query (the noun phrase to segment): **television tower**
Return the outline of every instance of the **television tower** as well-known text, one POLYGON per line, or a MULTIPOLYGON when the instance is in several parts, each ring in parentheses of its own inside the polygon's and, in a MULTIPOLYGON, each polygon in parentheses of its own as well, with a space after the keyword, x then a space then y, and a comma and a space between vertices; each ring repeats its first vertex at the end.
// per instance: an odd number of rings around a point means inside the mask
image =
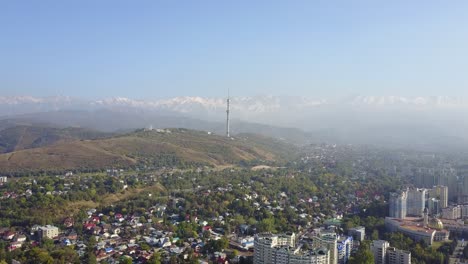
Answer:
POLYGON ((229 89, 228 89, 227 106, 226 115, 227 113, 226 128, 226 136, 229 137, 230 137, 230 121, 229 117, 230 111, 230 104, 229 89))

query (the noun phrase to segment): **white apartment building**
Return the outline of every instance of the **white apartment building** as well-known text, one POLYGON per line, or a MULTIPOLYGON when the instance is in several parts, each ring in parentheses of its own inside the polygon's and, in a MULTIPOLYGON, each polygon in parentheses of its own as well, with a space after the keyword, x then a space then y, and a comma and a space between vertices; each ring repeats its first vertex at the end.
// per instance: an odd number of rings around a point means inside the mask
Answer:
POLYGON ((338 264, 347 264, 349 259, 351 255, 351 252, 353 248, 353 237, 349 236, 351 237, 340 237, 337 242, 337 250, 338 260, 338 264))
POLYGON ((440 200, 440 208, 446 208, 448 205, 448 187, 443 185, 436 185, 438 186, 434 186, 429 192, 429 198, 434 198, 440 200))
POLYGON ((375 240, 371 242, 370 248, 374 257, 374 263, 377 264, 386 264, 386 260, 387 248, 389 248, 390 247, 389 242, 382 240, 375 240))
POLYGON ((52 239, 58 236, 59 234, 59 228, 51 225, 45 225, 47 226, 43 226, 39 227, 38 232, 39 236, 41 239, 46 238, 52 239))
POLYGON ((296 238, 294 233, 280 235, 268 234, 260 234, 255 236, 254 245, 254 264, 330 264, 330 254, 328 249, 324 248, 318 248, 311 250, 302 250, 302 245, 296 247, 296 238))
POLYGON ((407 190, 407 197, 406 204, 407 202, 406 211, 406 215, 409 216, 422 216, 425 205, 426 195, 427 189, 411 188, 407 190))
POLYGON ((389 247, 388 249, 387 247, 387 260, 386 264, 411 264, 411 252, 404 250, 397 249, 393 247, 389 247))
POLYGON ((459 205, 455 206, 452 206, 445 208, 442 209, 441 218, 446 219, 454 220, 462 218, 462 207, 459 205))
POLYGON ((465 205, 461 205, 461 217, 465 219, 466 218, 468 218, 468 204, 463 204, 465 205))
POLYGON ((406 217, 407 213, 407 200, 408 192, 406 191, 400 191, 402 192, 395 193, 391 193, 390 196, 389 207, 390 205, 389 212, 390 217, 402 219, 406 217))
POLYGON ((411 264, 411 254, 409 251, 397 249, 390 246, 389 242, 382 240, 375 240, 371 242, 370 248, 374 256, 374 264, 411 264))
POLYGON ((330 258, 330 264, 338 264, 338 236, 334 233, 324 233, 312 238, 313 240, 313 247, 316 248, 325 248, 329 250, 330 258))

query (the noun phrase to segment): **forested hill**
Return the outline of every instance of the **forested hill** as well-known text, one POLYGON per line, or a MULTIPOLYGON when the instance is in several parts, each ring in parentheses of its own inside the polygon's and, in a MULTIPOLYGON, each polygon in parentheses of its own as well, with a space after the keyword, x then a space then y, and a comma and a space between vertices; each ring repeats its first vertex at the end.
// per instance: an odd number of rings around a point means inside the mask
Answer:
POLYGON ((102 139, 88 140, 78 140, 61 142, 48 146, 11 152, 0 155, 0 173, 7 174, 17 174, 44 171, 52 171, 61 172, 67 170, 100 170, 108 168, 150 167, 173 166, 181 167, 206 165, 210 166, 231 165, 247 165, 268 164, 283 161, 294 152, 294 147, 280 141, 265 137, 249 135, 242 135, 238 137, 228 138, 207 132, 183 129, 167 129, 147 131, 141 130, 126 134, 102 139))

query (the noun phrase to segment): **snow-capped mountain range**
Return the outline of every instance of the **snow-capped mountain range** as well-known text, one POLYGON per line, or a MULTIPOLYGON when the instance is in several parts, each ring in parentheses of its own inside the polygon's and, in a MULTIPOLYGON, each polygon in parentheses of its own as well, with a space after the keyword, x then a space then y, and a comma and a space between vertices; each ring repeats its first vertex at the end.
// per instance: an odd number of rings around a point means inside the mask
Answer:
MULTIPOLYGON (((240 120, 250 122, 308 129, 331 127, 338 127, 347 122, 351 127, 356 123, 381 120, 384 115, 391 119, 408 119, 407 117, 413 115, 413 119, 407 122, 413 123, 421 119, 442 113, 448 118, 453 118, 453 113, 460 114, 468 113, 468 100, 460 97, 435 96, 417 97, 387 96, 356 96, 338 99, 329 99, 288 96, 258 96, 254 97, 236 97, 230 98, 231 116, 232 120, 240 120), (399 116, 393 114, 400 111, 399 116), (420 116, 423 111, 426 116, 420 116), (416 119, 415 115, 419 115, 416 119)), ((110 110, 116 112, 158 114, 168 116, 183 116, 202 120, 219 122, 225 119, 226 111, 226 98, 192 97, 177 97, 165 99, 145 100, 132 99, 123 97, 112 97, 94 100, 61 96, 57 97, 45 97, 18 96, 14 97, 0 97, 0 117, 55 111, 85 111, 110 110)))
MULTIPOLYGON (((192 97, 176 97, 167 99, 147 100, 140 100, 121 97, 113 97, 96 100, 88 100, 63 96, 53 97, 14 96, 6 97, 0 97, 0 109, 10 108, 10 112, 16 109, 20 113, 42 110, 42 111, 89 108, 93 109, 100 108, 114 108, 129 107, 138 109, 155 110, 163 110, 181 113, 190 113, 194 111, 218 111, 226 108, 226 98, 192 97)), ((231 110, 239 112, 243 112, 252 114, 257 113, 272 113, 283 110, 301 110, 325 106, 405 106, 428 107, 457 107, 468 108, 468 101, 466 98, 442 96, 428 96, 412 97, 390 96, 355 96, 340 100, 318 99, 303 97, 258 96, 256 97, 235 97, 231 98, 231 110)))
POLYGON ((425 106, 452 107, 464 107, 468 106, 468 101, 466 98, 443 96, 425 96, 412 97, 390 96, 355 96, 351 102, 352 104, 357 105, 402 105, 425 106))

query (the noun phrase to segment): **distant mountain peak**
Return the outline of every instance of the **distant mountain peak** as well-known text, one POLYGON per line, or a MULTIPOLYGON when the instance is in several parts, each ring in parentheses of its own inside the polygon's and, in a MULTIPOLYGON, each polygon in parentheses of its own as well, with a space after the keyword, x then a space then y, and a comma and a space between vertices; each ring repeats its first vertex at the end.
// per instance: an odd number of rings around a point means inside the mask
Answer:
POLYGON ((436 106, 443 107, 441 106, 450 107, 468 107, 468 102, 465 98, 445 96, 415 96, 411 97, 397 96, 357 96, 352 99, 350 103, 353 105, 368 105, 389 106, 387 105, 395 106, 399 105, 416 106, 436 106))
MULTIPOLYGON (((48 97, 18 96, 0 97, 0 112, 4 115, 11 115, 62 110, 84 110, 109 109, 127 110, 132 109, 148 111, 158 111, 185 114, 197 117, 208 117, 225 115, 226 98, 191 96, 183 96, 164 99, 149 99, 141 100, 124 97, 110 97, 97 100, 88 100, 64 96, 48 97)), ((468 108, 468 100, 460 97, 438 96, 416 96, 412 97, 398 96, 356 96, 340 100, 332 100, 321 98, 314 98, 294 96, 269 96, 239 97, 231 97, 231 109, 233 117, 248 120, 254 117, 261 117, 255 120, 263 120, 264 115, 273 115, 280 114, 284 116, 290 115, 294 116, 309 111, 314 111, 321 107, 393 107, 440 108, 468 108)))

